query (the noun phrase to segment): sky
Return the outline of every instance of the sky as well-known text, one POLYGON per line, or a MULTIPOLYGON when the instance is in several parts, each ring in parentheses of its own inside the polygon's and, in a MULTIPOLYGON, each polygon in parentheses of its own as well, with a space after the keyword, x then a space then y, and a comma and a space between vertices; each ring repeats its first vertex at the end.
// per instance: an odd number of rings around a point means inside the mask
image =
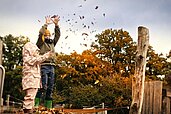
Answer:
MULTIPOLYGON (((15 37, 20 36, 25 36, 30 38, 31 42, 36 43, 38 36, 39 30, 45 22, 45 16, 50 15, 59 15, 60 19, 59 24, 61 32, 61 36, 55 48, 57 52, 61 53, 69 54, 74 51, 80 53, 84 50, 90 48, 90 44, 96 39, 94 35, 98 34, 107 29, 122 29, 130 33, 130 35, 136 43, 138 39, 138 27, 143 26, 149 29, 149 36, 150 34, 149 42, 157 54, 163 53, 164 55, 168 54, 171 49, 171 0, 0 0, 0 36, 3 37, 7 35, 11 34, 15 37)), ((54 26, 53 24, 48 27, 52 34, 54 30, 54 26)))

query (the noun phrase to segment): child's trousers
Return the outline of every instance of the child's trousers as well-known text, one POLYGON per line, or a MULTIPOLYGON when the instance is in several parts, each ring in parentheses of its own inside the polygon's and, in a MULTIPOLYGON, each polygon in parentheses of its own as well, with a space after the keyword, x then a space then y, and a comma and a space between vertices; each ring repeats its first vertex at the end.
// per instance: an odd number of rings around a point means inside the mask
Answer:
POLYGON ((26 94, 24 98, 23 105, 23 109, 33 109, 34 105, 34 100, 38 90, 38 88, 31 88, 26 90, 25 89, 26 94))

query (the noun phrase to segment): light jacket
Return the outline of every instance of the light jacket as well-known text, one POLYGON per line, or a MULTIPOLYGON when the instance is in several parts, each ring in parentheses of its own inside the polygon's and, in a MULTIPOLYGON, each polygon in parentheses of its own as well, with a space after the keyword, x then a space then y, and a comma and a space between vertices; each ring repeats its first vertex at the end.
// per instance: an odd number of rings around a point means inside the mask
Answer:
POLYGON ((39 48, 34 44, 30 42, 29 42, 25 44, 22 51, 23 61, 23 72, 22 70, 23 75, 22 80, 22 84, 23 90, 30 88, 40 88, 40 77, 41 79, 40 70, 40 64, 44 61, 49 58, 50 55, 49 52, 44 54, 45 55, 39 55, 39 48))

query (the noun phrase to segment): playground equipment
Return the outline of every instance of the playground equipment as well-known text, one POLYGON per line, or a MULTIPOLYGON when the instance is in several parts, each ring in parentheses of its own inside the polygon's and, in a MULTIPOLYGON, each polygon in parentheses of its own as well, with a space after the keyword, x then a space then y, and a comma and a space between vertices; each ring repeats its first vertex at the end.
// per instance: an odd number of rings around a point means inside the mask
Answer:
POLYGON ((3 66, 1 64, 0 67, 0 105, 3 106, 3 101, 2 97, 3 93, 3 88, 5 75, 5 70, 3 66))
POLYGON ((0 38, 0 110, 2 105, 3 107, 3 98, 2 100, 3 90, 4 82, 5 74, 5 70, 3 66, 1 65, 2 63, 2 41, 0 38))

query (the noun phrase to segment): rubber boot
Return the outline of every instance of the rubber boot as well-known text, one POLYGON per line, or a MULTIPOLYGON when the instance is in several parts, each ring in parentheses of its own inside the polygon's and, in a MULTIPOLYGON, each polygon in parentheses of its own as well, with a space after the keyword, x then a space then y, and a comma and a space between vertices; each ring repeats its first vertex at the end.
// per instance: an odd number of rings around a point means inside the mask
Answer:
POLYGON ((40 102, 40 98, 35 98, 35 102, 34 107, 37 108, 39 107, 40 102))
POLYGON ((52 107, 52 100, 45 100, 45 106, 47 109, 51 109, 52 107))

